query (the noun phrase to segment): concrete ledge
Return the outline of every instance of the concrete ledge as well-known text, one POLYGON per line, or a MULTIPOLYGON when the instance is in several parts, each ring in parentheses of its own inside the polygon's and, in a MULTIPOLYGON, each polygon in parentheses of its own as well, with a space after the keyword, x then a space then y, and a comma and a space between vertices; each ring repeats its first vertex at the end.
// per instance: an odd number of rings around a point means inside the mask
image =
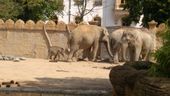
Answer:
MULTIPOLYGON (((58 89, 46 88, 42 88, 36 87, 38 88, 34 87, 20 87, 16 88, 0 88, 0 96, 1 94, 1 93, 12 94, 14 93, 17 94, 15 93, 20 94, 24 93, 23 94, 27 93, 31 94, 29 93, 35 94, 33 93, 40 94, 53 94, 58 95, 58 94, 62 95, 60 94, 65 95, 78 95, 78 96, 82 95, 85 96, 83 95, 92 96, 111 96, 111 90, 106 90, 108 91, 104 90, 85 90, 77 89, 79 90, 75 89, 77 90, 73 89, 58 89)), ((29 96, 33 96, 35 95, 31 95, 29 96)), ((22 96, 21 94, 20 96, 22 96)))

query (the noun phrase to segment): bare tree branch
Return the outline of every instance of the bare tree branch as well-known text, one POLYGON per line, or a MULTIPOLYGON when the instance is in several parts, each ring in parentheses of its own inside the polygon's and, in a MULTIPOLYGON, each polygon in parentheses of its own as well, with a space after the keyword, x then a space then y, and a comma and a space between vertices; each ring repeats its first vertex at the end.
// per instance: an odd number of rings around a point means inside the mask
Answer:
POLYGON ((88 12, 84 14, 84 16, 88 14, 94 10, 92 9, 96 8, 94 7, 92 8, 88 11, 88 12))
MULTIPOLYGON (((84 0, 80 3, 82 4, 77 4, 79 3, 76 4, 78 9, 79 14, 81 19, 83 20, 83 17, 93 11, 94 7, 90 9, 87 9, 87 5, 89 0, 84 0)), ((75 1, 77 0, 73 0, 75 1)))
POLYGON ((80 6, 79 4, 77 5, 79 14, 81 13, 80 6))
POLYGON ((72 14, 69 15, 76 16, 78 15, 72 14))

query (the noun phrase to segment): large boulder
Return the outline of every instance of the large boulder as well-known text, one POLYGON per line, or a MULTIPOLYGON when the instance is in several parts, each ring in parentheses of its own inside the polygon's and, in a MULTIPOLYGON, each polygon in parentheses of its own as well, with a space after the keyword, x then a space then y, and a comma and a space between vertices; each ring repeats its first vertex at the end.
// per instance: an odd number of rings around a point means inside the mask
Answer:
POLYGON ((109 75, 111 84, 112 84, 113 88, 114 96, 131 96, 133 93, 132 92, 134 88, 136 82, 146 75, 147 73, 147 69, 149 69, 152 63, 150 62, 142 61, 139 61, 135 62, 128 62, 123 65, 114 67, 112 68, 109 75))
POLYGON ((145 77, 136 82, 133 92, 134 96, 170 96, 170 78, 153 77, 152 77, 145 77))

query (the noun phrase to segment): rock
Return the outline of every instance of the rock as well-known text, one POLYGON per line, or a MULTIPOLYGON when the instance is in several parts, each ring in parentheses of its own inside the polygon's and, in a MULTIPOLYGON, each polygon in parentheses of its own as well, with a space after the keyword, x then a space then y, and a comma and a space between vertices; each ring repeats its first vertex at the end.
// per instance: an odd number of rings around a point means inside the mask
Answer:
POLYGON ((13 84, 15 83, 14 80, 11 80, 10 83, 13 84))
POLYGON ((19 57, 20 60, 26 60, 26 58, 24 57, 19 57))
POLYGON ((110 81, 113 87, 113 90, 116 92, 114 93, 118 95, 115 96, 125 96, 125 92, 126 80, 125 79, 130 75, 138 73, 136 72, 138 71, 134 69, 134 68, 126 66, 115 66, 117 67, 113 67, 110 72, 109 77, 110 77, 110 81))
POLYGON ((170 96, 170 78, 153 77, 152 77, 145 77, 136 82, 133 92, 134 94, 134 96, 170 96))
POLYGON ((7 57, 9 61, 15 60, 13 59, 16 57, 12 56, 6 56, 6 59, 7 57))
POLYGON ((112 84, 114 92, 115 92, 116 96, 132 96, 130 95, 134 93, 130 93, 126 91, 128 90, 133 91, 135 83, 147 74, 147 70, 149 67, 149 66, 148 62, 147 62, 141 61, 143 62, 131 62, 125 63, 125 64, 121 66, 117 66, 112 68, 109 75, 111 84, 112 84))
POLYGON ((14 61, 15 62, 19 62, 21 60, 18 58, 14 58, 13 62, 14 61))
POLYGON ((19 62, 17 61, 22 60, 26 60, 26 58, 24 57, 17 57, 10 55, 5 55, 7 56, 3 55, 0 55, 0 60, 11 61, 19 62))
POLYGON ((0 60, 3 60, 3 56, 0 55, 0 60))
POLYGON ((137 70, 146 70, 150 68, 153 63, 154 65, 154 63, 147 61, 137 61, 135 62, 127 62, 123 65, 128 66, 130 66, 136 69, 137 70))
POLYGON ((3 60, 9 61, 9 57, 8 59, 5 55, 3 58, 3 60))
POLYGON ((11 85, 6 85, 7 88, 11 87, 11 85))
POLYGON ((2 82, 2 85, 10 85, 12 83, 10 82, 2 82))

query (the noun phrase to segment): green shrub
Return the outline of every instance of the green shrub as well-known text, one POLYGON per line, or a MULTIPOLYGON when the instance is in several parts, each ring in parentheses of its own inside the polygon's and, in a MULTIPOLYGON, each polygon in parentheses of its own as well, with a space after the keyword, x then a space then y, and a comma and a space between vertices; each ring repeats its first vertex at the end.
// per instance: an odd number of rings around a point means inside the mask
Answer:
POLYGON ((157 63, 157 65, 153 65, 150 70, 151 75, 162 77, 170 77, 170 27, 167 23, 167 28, 162 36, 162 38, 164 42, 164 44, 161 48, 156 51, 154 55, 157 63))
POLYGON ((78 24, 84 20, 80 17, 82 16, 77 15, 76 17, 75 15, 75 23, 78 24))

